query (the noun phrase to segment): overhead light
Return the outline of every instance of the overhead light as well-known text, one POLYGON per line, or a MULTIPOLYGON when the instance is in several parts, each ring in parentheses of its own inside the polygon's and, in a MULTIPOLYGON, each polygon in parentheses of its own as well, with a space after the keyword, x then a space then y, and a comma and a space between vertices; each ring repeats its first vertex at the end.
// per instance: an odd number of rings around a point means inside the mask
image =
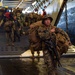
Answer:
POLYGON ((36 1, 31 4, 34 5, 37 3, 37 2, 36 1))
POLYGON ((25 14, 26 13, 30 13, 34 10, 30 10, 30 7, 27 7, 26 9, 21 12, 25 14))
POLYGON ((26 11, 31 7, 28 7, 24 10, 26 11))
POLYGON ((25 14, 25 10, 22 10, 22 13, 25 14))

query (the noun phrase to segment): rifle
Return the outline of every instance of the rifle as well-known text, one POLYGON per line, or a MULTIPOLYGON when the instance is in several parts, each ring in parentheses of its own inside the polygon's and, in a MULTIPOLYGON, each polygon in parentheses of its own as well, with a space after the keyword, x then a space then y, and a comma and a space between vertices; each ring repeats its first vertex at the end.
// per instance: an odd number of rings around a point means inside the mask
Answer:
MULTIPOLYGON (((46 48, 47 49, 52 57, 52 60, 54 61, 55 58, 58 63, 58 65, 59 67, 62 66, 59 60, 59 56, 58 56, 58 53, 56 49, 56 38, 53 39, 54 38, 46 39, 44 40, 46 48), (55 56, 56 58, 53 57, 55 56)), ((54 63, 54 62, 53 62, 54 63)), ((55 65, 55 64, 54 64, 55 65)))

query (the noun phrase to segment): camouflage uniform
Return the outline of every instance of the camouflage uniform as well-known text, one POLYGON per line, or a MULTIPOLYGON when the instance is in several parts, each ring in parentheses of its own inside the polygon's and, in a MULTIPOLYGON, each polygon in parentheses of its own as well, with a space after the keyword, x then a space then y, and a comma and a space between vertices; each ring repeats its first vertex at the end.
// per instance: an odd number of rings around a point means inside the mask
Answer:
MULTIPOLYGON (((52 57, 47 49, 46 50, 45 44, 46 43, 42 42, 42 48, 45 62, 47 66, 48 70, 48 75, 56 75, 56 65, 57 61, 56 60, 52 61, 52 57), (53 63, 54 63, 54 64, 53 65, 53 63)), ((38 28, 38 33, 39 37, 43 40, 45 39, 49 39, 51 37, 50 30, 52 27, 53 29, 53 26, 47 27, 49 28, 45 27, 45 25, 43 25, 38 28)), ((53 38, 53 37, 52 36, 52 38, 53 38)))
MULTIPOLYGON (((56 50, 58 54, 59 57, 59 59, 62 54, 67 52, 69 45, 70 40, 69 37, 66 32, 65 32, 61 29, 60 28, 56 28, 56 27, 51 25, 48 27, 47 27, 41 23, 43 21, 39 21, 35 23, 34 23, 29 27, 33 29, 30 30, 34 29, 33 30, 37 29, 35 30, 37 31, 33 31, 38 34, 36 35, 40 38, 39 41, 42 42, 42 48, 45 62, 47 66, 48 70, 46 71, 48 71, 48 75, 56 75, 57 71, 56 72, 57 68, 57 60, 56 59, 52 60, 52 58, 51 54, 46 47, 45 42, 43 40, 47 39, 45 40, 52 38, 53 43, 55 40, 56 44, 56 50), (50 32, 51 29, 55 29, 55 32, 51 33, 50 32)), ((32 37, 34 41, 34 37, 33 34, 30 38, 32 41, 31 37, 32 37)), ((32 44, 35 45, 35 43, 37 44, 37 42, 34 43, 32 44)), ((35 48, 38 46, 33 47, 35 48)), ((41 46, 37 45, 39 46, 38 48, 41 46)), ((56 58, 55 55, 54 58, 56 58)), ((37 39, 35 40, 37 41, 37 39)), ((51 44, 50 46, 52 46, 51 44)), ((32 32, 31 33, 32 35, 32 32)))
MULTIPOLYGON (((38 34, 41 39, 43 40, 47 39, 46 40, 51 38, 52 42, 54 42, 55 40, 56 46, 56 50, 58 54, 58 57, 59 59, 62 54, 67 52, 68 50, 69 45, 70 41, 70 39, 66 32, 65 32, 61 29, 60 28, 56 28, 55 26, 50 25, 50 27, 45 27, 47 26, 43 25, 39 27, 38 30, 38 34), (54 27, 55 31, 56 32, 50 33, 51 28, 52 30, 54 27)), ((52 57, 53 58, 51 54, 53 54, 49 52, 46 47, 45 43, 43 41, 42 46, 42 48, 44 56, 45 63, 47 64, 48 70, 48 75, 56 75, 57 71, 56 73, 57 64, 60 64, 58 63, 57 62, 55 55, 54 54, 54 58, 52 61, 52 57)), ((52 46, 51 44, 50 46, 52 46)))
POLYGON ((17 19, 20 25, 20 32, 18 33, 22 33, 23 29, 23 25, 24 21, 23 23, 23 17, 22 19, 21 13, 17 13, 17 19))
POLYGON ((29 13, 31 14, 27 14, 25 17, 25 23, 28 27, 29 26, 34 23, 42 19, 41 15, 40 15, 33 13, 29 13))
POLYGON ((13 46, 14 45, 13 42, 13 36, 12 32, 13 28, 12 30, 13 25, 12 27, 12 21, 9 20, 5 22, 4 27, 4 28, 6 35, 7 44, 9 45, 11 42, 13 46))

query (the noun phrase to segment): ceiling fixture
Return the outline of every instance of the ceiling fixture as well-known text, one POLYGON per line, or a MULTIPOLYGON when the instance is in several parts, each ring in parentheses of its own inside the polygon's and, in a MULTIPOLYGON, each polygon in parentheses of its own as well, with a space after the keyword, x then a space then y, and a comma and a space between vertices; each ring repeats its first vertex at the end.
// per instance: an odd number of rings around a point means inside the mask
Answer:
POLYGON ((33 7, 37 2, 36 1, 32 3, 33 7))

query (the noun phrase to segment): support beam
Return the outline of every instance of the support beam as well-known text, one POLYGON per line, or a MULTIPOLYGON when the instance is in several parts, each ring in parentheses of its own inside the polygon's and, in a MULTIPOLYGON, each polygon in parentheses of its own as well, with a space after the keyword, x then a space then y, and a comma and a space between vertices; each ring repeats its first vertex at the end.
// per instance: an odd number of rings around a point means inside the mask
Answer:
POLYGON ((58 14, 54 25, 58 26, 57 25, 60 19, 60 17, 66 4, 67 2, 67 0, 64 0, 61 6, 60 10, 58 14))

